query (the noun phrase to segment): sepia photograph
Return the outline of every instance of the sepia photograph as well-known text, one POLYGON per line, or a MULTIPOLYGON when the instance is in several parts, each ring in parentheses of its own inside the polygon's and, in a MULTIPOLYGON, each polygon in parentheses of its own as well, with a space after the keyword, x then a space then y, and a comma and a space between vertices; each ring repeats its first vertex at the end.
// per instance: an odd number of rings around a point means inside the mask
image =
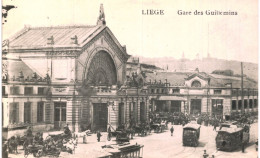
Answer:
POLYGON ((258 1, 230 0, 115 0, 12 0, 2 0, 2 91, 2 118, 2 158, 60 157, 60 158, 202 158, 258 158, 258 152, 258 30, 258 1))

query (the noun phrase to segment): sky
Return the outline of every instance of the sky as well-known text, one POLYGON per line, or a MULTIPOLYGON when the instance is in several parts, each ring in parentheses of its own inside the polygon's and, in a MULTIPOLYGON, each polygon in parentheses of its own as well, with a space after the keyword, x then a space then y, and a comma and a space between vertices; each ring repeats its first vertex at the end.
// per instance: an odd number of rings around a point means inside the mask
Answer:
POLYGON ((9 11, 7 21, 2 27, 2 39, 7 39, 20 30, 26 25, 33 26, 84 25, 95 25, 99 14, 99 7, 101 3, 104 5, 105 16, 107 25, 122 45, 126 45, 128 54, 147 57, 173 57, 179 60, 184 52, 186 58, 190 59, 207 57, 208 52, 211 57, 223 59, 258 63, 258 4, 257 0, 251 0, 249 1, 241 0, 166 0, 97 0, 93 1, 89 0, 4 0, 2 5, 12 4, 18 7, 9 11), (218 11, 230 11, 237 12, 238 15, 206 15, 205 10, 218 11), (164 15, 142 15, 142 11, 147 9, 160 10, 164 10, 164 15), (191 11, 192 15, 178 15, 178 10, 187 11, 191 11), (194 15, 195 10, 205 13, 202 15, 194 15))

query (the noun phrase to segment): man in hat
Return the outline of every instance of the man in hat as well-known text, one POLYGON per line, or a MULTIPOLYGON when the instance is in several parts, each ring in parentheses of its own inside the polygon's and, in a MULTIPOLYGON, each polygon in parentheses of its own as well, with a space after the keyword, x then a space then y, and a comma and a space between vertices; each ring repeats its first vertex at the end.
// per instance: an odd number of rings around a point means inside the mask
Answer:
POLYGON ((174 130, 173 125, 170 130, 171 132, 171 136, 173 136, 173 132, 174 130))
POLYGON ((204 150, 203 158, 207 158, 209 156, 206 152, 206 150, 204 150))
POLYGON ((97 131, 97 139, 99 143, 100 141, 100 139, 102 135, 101 135, 100 131, 97 131))

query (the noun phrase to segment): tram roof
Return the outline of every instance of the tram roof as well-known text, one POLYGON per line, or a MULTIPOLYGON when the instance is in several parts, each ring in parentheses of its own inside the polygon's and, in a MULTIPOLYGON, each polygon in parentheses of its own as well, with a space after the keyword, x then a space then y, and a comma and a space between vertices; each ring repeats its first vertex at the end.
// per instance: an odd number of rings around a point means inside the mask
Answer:
POLYGON ((201 126, 198 124, 192 124, 190 123, 186 125, 182 128, 185 129, 194 129, 198 130, 201 126))
POLYGON ((243 130, 243 128, 237 127, 228 127, 230 128, 226 127, 222 127, 222 129, 217 131, 219 132, 230 133, 228 134, 239 132, 243 130))

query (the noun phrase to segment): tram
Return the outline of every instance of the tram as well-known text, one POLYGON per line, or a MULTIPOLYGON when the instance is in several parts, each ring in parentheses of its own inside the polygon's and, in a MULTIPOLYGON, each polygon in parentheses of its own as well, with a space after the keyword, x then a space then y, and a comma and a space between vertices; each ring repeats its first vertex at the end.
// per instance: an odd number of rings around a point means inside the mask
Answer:
POLYGON ((198 124, 194 124, 190 123, 186 125, 183 128, 183 146, 192 146, 197 147, 199 144, 199 140, 198 142, 200 135, 200 127, 202 127, 198 124))
POLYGON ((250 136, 249 132, 250 130, 249 125, 241 125, 243 126, 235 125, 228 125, 230 126, 225 125, 227 126, 222 126, 222 127, 218 132, 217 136, 216 137, 216 146, 218 150, 227 151, 232 151, 236 149, 242 145, 242 143, 247 144, 249 141, 249 136, 250 136))

